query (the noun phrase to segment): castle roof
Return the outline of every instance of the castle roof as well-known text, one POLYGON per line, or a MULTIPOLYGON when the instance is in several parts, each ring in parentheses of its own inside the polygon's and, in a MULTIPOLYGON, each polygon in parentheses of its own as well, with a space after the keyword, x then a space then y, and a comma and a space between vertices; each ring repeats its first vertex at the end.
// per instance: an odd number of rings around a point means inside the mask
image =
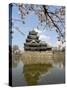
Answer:
POLYGON ((33 28, 33 30, 29 32, 29 35, 37 35, 37 33, 33 28))
POLYGON ((36 31, 33 29, 34 30, 30 31, 28 35, 25 43, 24 44, 24 49, 30 51, 28 50, 34 51, 32 50, 37 51, 41 50, 40 51, 42 50, 43 51, 47 50, 51 50, 51 47, 44 41, 39 40, 39 36, 38 36, 36 31))

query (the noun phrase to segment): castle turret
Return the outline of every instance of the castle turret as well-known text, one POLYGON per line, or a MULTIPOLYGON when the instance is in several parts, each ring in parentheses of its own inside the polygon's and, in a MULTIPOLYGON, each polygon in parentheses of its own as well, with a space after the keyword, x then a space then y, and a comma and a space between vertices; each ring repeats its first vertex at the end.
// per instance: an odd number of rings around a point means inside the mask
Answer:
POLYGON ((40 51, 51 50, 51 47, 47 47, 49 46, 45 43, 41 43, 40 39, 39 41, 39 36, 36 34, 38 34, 35 30, 31 30, 33 31, 30 31, 28 36, 27 37, 26 42, 24 44, 24 50, 27 51, 40 51))

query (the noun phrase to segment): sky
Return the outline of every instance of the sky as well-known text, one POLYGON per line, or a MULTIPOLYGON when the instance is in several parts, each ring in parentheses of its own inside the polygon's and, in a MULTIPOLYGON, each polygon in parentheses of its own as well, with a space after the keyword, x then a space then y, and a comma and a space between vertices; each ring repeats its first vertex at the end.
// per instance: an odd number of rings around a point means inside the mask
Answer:
MULTIPOLYGON (((33 13, 31 14, 30 15, 26 17, 25 22, 25 24, 21 23, 23 22, 13 21, 15 25, 15 26, 19 27, 19 29, 26 35, 20 35, 22 34, 14 29, 15 28, 12 29, 14 32, 12 36, 13 36, 12 43, 12 45, 18 45, 19 47, 19 48, 23 49, 26 38, 29 32, 30 31, 34 29, 35 29, 36 32, 37 30, 39 37, 39 39, 43 41, 45 41, 49 44, 54 47, 56 46, 57 38, 57 33, 54 31, 50 31, 50 28, 48 28, 48 31, 46 27, 43 31, 41 29, 37 29, 37 27, 39 20, 38 22, 38 17, 33 13)), ((13 6, 12 9, 12 18, 15 19, 19 19, 20 21, 20 17, 18 8, 15 6, 13 6)), ((52 8, 51 7, 51 9, 52 9, 52 8)))

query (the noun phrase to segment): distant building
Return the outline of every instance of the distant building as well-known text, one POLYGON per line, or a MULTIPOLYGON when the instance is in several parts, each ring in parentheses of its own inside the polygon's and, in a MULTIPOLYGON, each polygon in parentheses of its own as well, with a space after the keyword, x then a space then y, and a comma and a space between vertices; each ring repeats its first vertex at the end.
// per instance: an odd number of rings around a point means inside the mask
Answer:
POLYGON ((39 36, 36 34, 38 34, 35 30, 31 30, 33 31, 30 31, 28 35, 25 43, 24 44, 24 50, 27 51, 42 51, 51 50, 52 48, 45 42, 41 42, 43 41, 39 40, 39 36))

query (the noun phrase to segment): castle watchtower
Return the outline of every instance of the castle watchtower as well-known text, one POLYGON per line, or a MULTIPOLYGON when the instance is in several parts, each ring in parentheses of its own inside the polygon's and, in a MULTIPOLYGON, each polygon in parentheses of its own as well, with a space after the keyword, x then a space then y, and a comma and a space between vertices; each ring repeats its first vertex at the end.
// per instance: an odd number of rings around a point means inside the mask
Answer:
POLYGON ((40 39, 39 41, 39 36, 36 34, 38 34, 35 30, 31 30, 33 31, 30 31, 28 35, 25 43, 24 44, 24 50, 27 51, 42 51, 51 50, 51 47, 48 47, 47 43, 41 43, 40 39))

